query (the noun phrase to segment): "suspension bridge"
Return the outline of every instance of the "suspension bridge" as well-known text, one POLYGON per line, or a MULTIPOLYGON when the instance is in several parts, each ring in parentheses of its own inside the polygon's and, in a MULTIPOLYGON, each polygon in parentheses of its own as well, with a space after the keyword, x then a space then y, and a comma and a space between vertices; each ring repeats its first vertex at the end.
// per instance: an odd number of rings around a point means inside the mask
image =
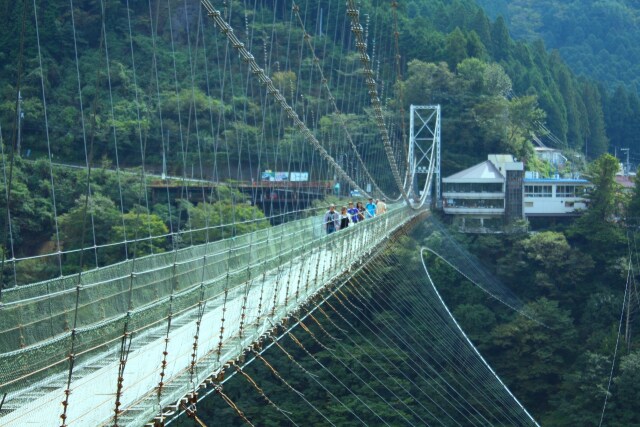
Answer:
MULTIPOLYGON (((244 374, 244 363, 263 361, 284 336, 311 321, 350 330, 341 340, 328 333, 313 338, 336 347, 362 332, 348 321, 349 315, 364 309, 380 311, 384 305, 370 297, 375 292, 398 292, 385 276, 385 268, 403 263, 391 253, 401 235, 423 223, 440 198, 440 106, 411 106, 408 118, 403 104, 402 73, 405 63, 399 48, 397 4, 370 4, 371 10, 361 11, 356 2, 230 1, 154 1, 115 4, 100 0, 91 4, 23 2, 16 46, 15 82, 16 98, 13 123, 1 123, 5 217, 0 302, 0 426, 166 425, 183 413, 197 419, 197 403, 211 392, 220 395, 244 421, 252 423, 223 391, 229 372, 244 374), (318 209, 304 192, 289 199, 269 198, 268 203, 282 207, 268 210, 241 190, 279 186, 260 182, 262 170, 305 171, 313 182, 331 182, 337 197, 356 190, 361 196, 388 200, 388 210, 330 234, 322 219, 326 206, 318 209), (25 214, 20 184, 28 173, 40 173, 45 184, 46 235, 37 245, 21 218, 25 214), (58 163, 85 161, 70 182, 58 163), (54 54, 48 40, 56 41, 67 50, 54 54), (154 165, 163 167, 160 178, 150 173, 154 165), (32 152, 36 162, 25 162, 32 152)), ((335 361, 350 370, 358 365, 378 380, 377 403, 394 407, 401 425, 537 425, 486 363, 447 310, 424 268, 419 312, 426 325, 392 325, 402 334, 379 332, 376 347, 391 347, 417 362, 382 380, 370 371, 394 363, 383 353, 335 361), (415 377, 428 380, 433 389, 417 389, 415 377)), ((376 423, 391 425, 353 390, 345 389, 376 417, 376 423)), ((272 367, 273 373, 315 412, 321 412, 272 367)), ((365 424, 363 416, 345 406, 355 421, 365 424)), ((465 255, 450 261, 464 270, 465 255)), ((281 188, 307 186, 291 182, 281 188)), ((398 280, 416 279, 402 273, 398 280)))

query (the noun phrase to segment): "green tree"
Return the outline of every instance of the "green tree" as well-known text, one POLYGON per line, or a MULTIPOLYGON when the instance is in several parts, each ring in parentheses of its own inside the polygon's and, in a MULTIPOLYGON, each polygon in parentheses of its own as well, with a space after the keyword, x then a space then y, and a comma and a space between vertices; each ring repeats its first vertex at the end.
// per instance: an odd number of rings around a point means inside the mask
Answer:
POLYGON ((417 60, 411 60, 408 65, 408 76, 404 83, 405 87, 404 92, 407 98, 406 104, 422 104, 426 98, 435 103, 444 103, 450 100, 454 92, 454 85, 455 77, 448 67, 446 63, 428 63, 417 60))
POLYGON ((475 14, 471 22, 470 27, 478 35, 485 46, 488 47, 492 46, 491 33, 491 24, 485 13, 479 9, 475 14))
POLYGON ((52 227, 54 218, 48 183, 45 179, 34 174, 29 164, 24 163, 20 157, 15 157, 12 170, 10 200, 7 197, 9 192, 4 177, 9 181, 10 169, 10 159, 5 156, 2 160, 4 165, 2 179, 0 183, 0 210, 5 213, 0 216, 0 226, 6 241, 2 242, 5 248, 9 248, 13 242, 13 250, 15 255, 31 255, 36 248, 43 243, 42 234, 48 232, 52 227), (11 218, 11 228, 6 221, 11 218), (6 210, 10 202, 9 210, 6 210))
POLYGON ((509 56, 511 42, 508 29, 504 19, 502 17, 498 17, 492 26, 491 39, 493 43, 493 55, 496 60, 506 60, 509 56))
POLYGON ((256 207, 244 201, 244 196, 230 200, 225 198, 212 203, 199 203, 189 209, 191 236, 193 244, 199 244, 248 233, 271 226, 262 211, 256 207))
POLYGON ((615 181, 615 176, 619 168, 618 160, 609 154, 605 154, 592 163, 589 167, 589 178, 594 187, 588 196, 588 209, 571 227, 568 231, 568 236, 586 247, 588 252, 594 255, 596 261, 601 268, 606 264, 615 265, 615 257, 621 254, 625 246, 625 238, 624 234, 616 222, 619 212, 621 196, 618 185, 615 181))
POLYGON ((490 348, 490 334, 486 333, 491 330, 497 325, 496 316, 492 310, 481 304, 460 304, 453 312, 454 317, 462 326, 466 334, 472 339, 474 343, 481 351, 490 348))
POLYGON ((640 169, 634 179, 635 187, 634 187, 626 209, 626 218, 629 223, 636 224, 640 224, 640 169))
POLYGON ((576 288, 584 284, 586 278, 593 270, 593 261, 590 256, 571 247, 563 233, 550 231, 534 234, 516 242, 513 247, 505 256, 498 260, 499 274, 512 283, 519 283, 519 294, 534 297, 542 295, 567 303, 563 306, 573 308, 576 288))
MULTIPOLYGON (((168 229, 160 217, 154 214, 148 214, 143 208, 139 207, 138 208, 125 214, 122 219, 124 224, 120 224, 112 226, 112 241, 117 242, 134 241, 126 244, 127 253, 129 257, 138 257, 155 253, 160 253, 165 251, 167 240, 166 236, 168 229)), ((121 245, 120 253, 124 253, 124 245, 121 245)))
POLYGON ((505 378, 516 395, 529 403, 529 408, 535 412, 549 409, 547 397, 553 394, 562 379, 565 367, 574 357, 576 346, 576 331, 568 311, 560 309, 557 302, 542 298, 525 306, 524 310, 549 327, 539 324, 523 316, 519 316, 507 324, 497 326, 492 332, 492 339, 495 347, 493 358, 497 372, 505 378))
POLYGON ((635 409, 640 398, 640 351, 637 350, 627 355, 622 357, 620 361, 620 369, 619 373, 614 380, 615 388, 613 392, 612 403, 621 410, 616 411, 612 418, 615 421, 610 425, 621 426, 628 426, 640 424, 640 415, 635 409))
POLYGON ((538 123, 543 121, 545 117, 544 111, 538 107, 537 98, 533 96, 525 96, 512 99, 509 105, 509 125, 507 133, 507 140, 505 141, 508 151, 514 154, 522 161, 526 161, 534 156, 533 149, 530 141, 532 132, 537 128, 538 123))
POLYGON ((482 41, 478 35, 475 31, 472 31, 467 34, 467 43, 466 50, 469 57, 473 57, 478 58, 485 59, 487 55, 486 48, 482 41))
POLYGON ((585 151, 592 159, 607 152, 609 145, 605 123, 602 101, 600 92, 597 86, 591 83, 585 83, 583 86, 583 100, 585 108, 585 112, 588 123, 588 127, 585 131, 585 151))
POLYGON ((448 35, 446 41, 445 56, 450 69, 455 70, 458 64, 468 57, 467 50, 467 41, 463 32, 457 27, 453 32, 448 35))
POLYGON ((619 163, 617 159, 609 154, 605 154, 592 163, 589 170, 589 178, 594 187, 593 191, 589 194, 589 206, 588 213, 582 217, 593 222, 603 222, 612 221, 616 212, 616 205, 618 194, 618 185, 615 180, 615 176, 619 169, 619 163))
POLYGON ((87 199, 83 197, 77 199, 72 209, 68 212, 60 216, 58 221, 60 233, 61 246, 65 251, 85 248, 81 253, 75 252, 68 254, 64 264, 72 271, 76 271, 81 258, 83 262, 83 267, 102 265, 108 261, 111 249, 107 248, 93 249, 93 245, 103 245, 111 242, 112 230, 122 219, 122 214, 116 207, 113 201, 98 193, 94 193, 87 199))
POLYGON ((575 86, 573 77, 556 52, 552 57, 552 67, 558 70, 555 72, 558 83, 559 92, 564 100, 567 112, 567 127, 568 131, 567 136, 569 147, 578 149, 584 145, 583 130, 578 103, 581 103, 580 92, 575 86))
POLYGON ((578 359, 571 372, 567 373, 560 394, 557 411, 541 420, 545 425, 564 426, 568 427, 577 425, 584 426, 597 426, 601 415, 602 405, 605 396, 611 365, 610 357, 588 351, 578 359))

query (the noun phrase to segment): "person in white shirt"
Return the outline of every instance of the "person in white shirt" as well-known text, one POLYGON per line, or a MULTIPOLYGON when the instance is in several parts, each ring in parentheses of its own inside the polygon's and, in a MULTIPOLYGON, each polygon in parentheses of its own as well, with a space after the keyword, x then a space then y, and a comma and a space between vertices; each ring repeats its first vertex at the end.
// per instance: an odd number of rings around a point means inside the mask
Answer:
POLYGON ((376 202, 376 215, 380 215, 385 213, 387 212, 387 208, 384 197, 382 200, 378 199, 376 202))

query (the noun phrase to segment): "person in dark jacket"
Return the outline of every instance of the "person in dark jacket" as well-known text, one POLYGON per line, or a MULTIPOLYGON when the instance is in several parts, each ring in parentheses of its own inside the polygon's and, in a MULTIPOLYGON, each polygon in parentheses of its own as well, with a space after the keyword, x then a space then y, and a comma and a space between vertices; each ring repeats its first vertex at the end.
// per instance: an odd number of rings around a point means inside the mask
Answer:
POLYGON ((356 207, 358 210, 358 221, 363 221, 366 217, 366 212, 362 202, 357 202, 356 207))
POLYGON ((347 208, 346 206, 342 206, 340 216, 340 225, 339 230, 345 229, 348 227, 351 221, 350 216, 348 213, 347 208))

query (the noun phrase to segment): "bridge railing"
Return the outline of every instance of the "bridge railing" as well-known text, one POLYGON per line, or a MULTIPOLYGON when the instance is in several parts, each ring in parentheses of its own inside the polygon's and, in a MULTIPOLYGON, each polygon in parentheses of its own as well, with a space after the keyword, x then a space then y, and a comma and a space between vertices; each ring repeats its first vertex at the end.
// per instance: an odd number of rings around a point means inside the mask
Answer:
POLYGON ((93 354, 114 346, 121 338, 125 329, 137 333, 165 322, 168 316, 185 312, 202 302, 212 300, 316 247, 330 245, 335 241, 353 236, 360 230, 370 233, 382 232, 405 221, 412 214, 409 209, 399 206, 391 206, 387 215, 330 235, 324 235, 321 217, 310 217, 236 237, 127 261, 74 275, 7 290, 3 293, 3 304, 0 310, 0 392, 10 392, 47 379, 52 373, 67 365, 73 340, 74 355, 93 354))

